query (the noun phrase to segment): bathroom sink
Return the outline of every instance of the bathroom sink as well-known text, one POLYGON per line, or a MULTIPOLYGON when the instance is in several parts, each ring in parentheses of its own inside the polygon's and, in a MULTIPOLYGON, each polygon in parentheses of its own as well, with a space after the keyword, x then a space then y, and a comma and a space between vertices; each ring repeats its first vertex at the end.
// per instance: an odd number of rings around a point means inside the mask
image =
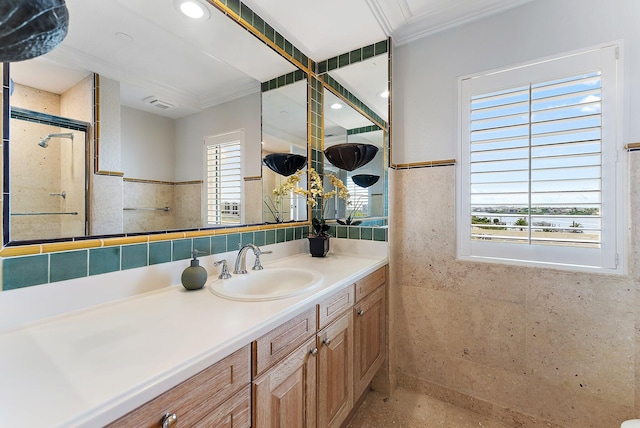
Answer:
POLYGON ((286 298, 306 292, 322 283, 322 276, 318 273, 301 269, 291 268, 266 268, 257 272, 251 270, 246 274, 237 274, 228 279, 216 279, 210 282, 209 287, 214 294, 227 299, 245 301, 266 301, 286 298))

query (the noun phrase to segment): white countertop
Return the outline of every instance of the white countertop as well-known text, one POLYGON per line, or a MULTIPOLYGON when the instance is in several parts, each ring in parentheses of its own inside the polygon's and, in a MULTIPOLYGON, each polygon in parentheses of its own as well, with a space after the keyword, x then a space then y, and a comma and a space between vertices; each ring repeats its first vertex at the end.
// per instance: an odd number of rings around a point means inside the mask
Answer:
POLYGON ((263 267, 294 267, 317 271, 323 275, 324 281, 319 287, 304 294, 285 299, 262 302, 238 302, 217 297, 206 287, 196 291, 187 291, 180 285, 171 286, 25 324, 0 333, 0 416, 3 426, 18 427, 98 427, 118 418, 252 341, 293 316, 307 309, 343 286, 372 272, 387 263, 386 255, 342 253, 333 250, 326 258, 313 258, 306 254, 299 254, 268 262, 263 258, 263 267))

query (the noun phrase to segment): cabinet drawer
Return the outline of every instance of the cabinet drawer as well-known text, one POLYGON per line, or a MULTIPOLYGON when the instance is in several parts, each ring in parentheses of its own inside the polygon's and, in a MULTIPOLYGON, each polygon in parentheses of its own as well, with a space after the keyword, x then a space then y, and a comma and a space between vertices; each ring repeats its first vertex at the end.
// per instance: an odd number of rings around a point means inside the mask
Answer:
POLYGON ((318 319, 319 322, 318 329, 322 329, 331 322, 338 317, 345 311, 353 306, 354 302, 354 286, 351 285, 336 293, 319 304, 318 309, 319 314, 318 319))
POLYGON ((251 408, 250 404, 251 396, 251 386, 247 385, 244 389, 240 391, 223 403, 219 407, 197 423, 196 427, 207 428, 249 428, 251 425, 251 408))
POLYGON ((274 329, 260 338, 253 342, 253 377, 258 376, 275 363, 302 344, 305 340, 314 335, 316 331, 316 312, 314 307, 279 326, 274 329))
POLYGON ((355 283, 356 295, 356 302, 358 302, 381 285, 386 282, 386 266, 377 270, 365 277, 355 283))
POLYGON ((249 346, 248 345, 192 377, 112 423, 108 427, 118 428, 125 427, 160 427, 165 414, 176 413, 180 426, 192 426, 212 411, 221 403, 250 382, 250 375, 249 371, 250 359, 249 346))

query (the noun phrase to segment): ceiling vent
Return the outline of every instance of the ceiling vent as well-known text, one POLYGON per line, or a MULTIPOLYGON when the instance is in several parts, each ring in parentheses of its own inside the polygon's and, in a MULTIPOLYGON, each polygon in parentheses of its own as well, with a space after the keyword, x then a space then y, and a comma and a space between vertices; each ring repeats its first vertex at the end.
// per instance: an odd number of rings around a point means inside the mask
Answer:
POLYGON ((160 99, 154 96, 146 97, 143 101, 148 104, 158 108, 164 110, 170 109, 174 107, 174 105, 166 101, 160 99))

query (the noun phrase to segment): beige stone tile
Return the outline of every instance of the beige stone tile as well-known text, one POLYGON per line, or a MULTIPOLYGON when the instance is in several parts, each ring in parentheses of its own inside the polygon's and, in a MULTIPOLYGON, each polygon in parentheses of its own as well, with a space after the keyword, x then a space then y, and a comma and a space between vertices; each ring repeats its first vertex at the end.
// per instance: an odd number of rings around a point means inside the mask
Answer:
POLYGON ((513 303, 469 297, 445 291, 430 290, 413 287, 402 287, 403 309, 397 320, 400 333, 400 340, 407 348, 403 350, 405 360, 413 353, 422 354, 420 350, 436 351, 445 355, 449 358, 460 358, 515 372, 524 372, 525 318, 524 306, 513 303))
POLYGON ((559 425, 569 428, 618 428, 622 421, 633 418, 635 412, 631 406, 627 406, 615 400, 611 400, 591 394, 587 391, 572 391, 546 379, 531 375, 528 384, 529 399, 527 405, 530 412, 541 419, 550 420, 559 425))
POLYGON ((351 428, 380 427, 432 428, 447 427, 465 428, 463 427, 508 428, 504 424, 485 416, 453 406, 428 396, 399 389, 390 398, 374 391, 369 392, 366 398, 347 426, 351 428))
POLYGON ((566 394, 588 394, 627 406, 634 406, 634 386, 636 334, 635 290, 631 280, 604 276, 593 276, 555 273, 553 282, 542 274, 539 286, 532 286, 527 313, 527 373, 545 380, 546 384, 560 389, 566 394))
POLYGON ((92 200, 91 223, 91 235, 114 234, 123 232, 123 182, 122 177, 99 175, 93 175, 93 184, 91 194, 92 200))
MULTIPOLYGON (((630 193, 629 199, 630 203, 630 213, 640 213, 640 151, 628 153, 630 193)), ((629 247, 630 251, 629 258, 629 271, 631 276, 637 279, 640 278, 640 226, 638 222, 637 214, 631 216, 630 227, 630 238, 629 247)))

